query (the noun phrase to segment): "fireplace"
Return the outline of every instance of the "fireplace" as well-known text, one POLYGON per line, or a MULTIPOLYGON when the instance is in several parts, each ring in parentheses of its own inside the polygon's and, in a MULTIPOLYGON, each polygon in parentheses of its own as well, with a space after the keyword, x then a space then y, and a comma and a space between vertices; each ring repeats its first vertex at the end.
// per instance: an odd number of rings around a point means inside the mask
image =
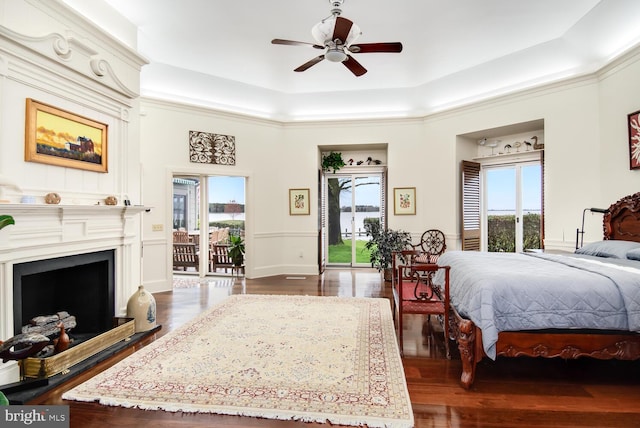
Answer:
POLYGON ((115 250, 110 250, 100 251, 15 264, 13 268, 13 314, 14 334, 20 334, 22 326, 28 324, 30 319, 36 316, 54 314, 60 311, 65 311, 76 317, 77 325, 73 330, 73 334, 94 335, 105 332, 113 327, 115 286, 115 250))
MULTIPOLYGON (((2 204, 2 213, 12 215, 16 224, 0 229, 0 340, 5 340, 15 335, 33 316, 53 314, 62 309, 77 317, 77 326, 69 333, 79 346, 113 327, 113 318, 125 317, 128 298, 141 283, 141 231, 139 214, 146 209, 141 206, 130 206, 37 204, 2 204)), ((19 381, 20 371, 16 361, 0 362, 0 385, 19 381)))

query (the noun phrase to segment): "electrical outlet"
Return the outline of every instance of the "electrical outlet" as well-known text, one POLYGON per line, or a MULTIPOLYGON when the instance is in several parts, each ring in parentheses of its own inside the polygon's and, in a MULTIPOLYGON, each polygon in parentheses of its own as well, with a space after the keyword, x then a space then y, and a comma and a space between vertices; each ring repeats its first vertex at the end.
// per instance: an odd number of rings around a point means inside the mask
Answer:
POLYGON ((163 224, 153 224, 152 227, 152 231, 157 232, 163 231, 163 224))
POLYGON ((299 254, 299 258, 303 258, 304 256, 303 251, 300 251, 299 254))

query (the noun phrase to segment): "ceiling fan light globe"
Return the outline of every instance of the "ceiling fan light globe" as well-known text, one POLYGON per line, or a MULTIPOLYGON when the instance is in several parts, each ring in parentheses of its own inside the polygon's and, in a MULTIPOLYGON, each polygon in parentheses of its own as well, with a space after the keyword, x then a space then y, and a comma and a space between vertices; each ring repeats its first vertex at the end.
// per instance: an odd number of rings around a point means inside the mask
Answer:
MULTIPOLYGON (((312 36, 319 45, 325 45, 327 41, 331 41, 333 37, 336 23, 336 16, 331 16, 314 25, 311 31, 312 36)), ((354 23, 353 22, 351 28, 346 38, 346 40, 342 41, 344 45, 349 45, 355 42, 356 39, 362 34, 359 26, 354 23)))
POLYGON ((340 49, 337 49, 333 50, 328 50, 325 55, 325 59, 332 62, 342 62, 346 60, 347 59, 347 55, 340 49))
POLYGON ((335 25, 335 17, 331 17, 320 22, 313 26, 311 32, 312 36, 316 41, 320 45, 324 45, 326 40, 330 40, 333 34, 334 29, 335 25))

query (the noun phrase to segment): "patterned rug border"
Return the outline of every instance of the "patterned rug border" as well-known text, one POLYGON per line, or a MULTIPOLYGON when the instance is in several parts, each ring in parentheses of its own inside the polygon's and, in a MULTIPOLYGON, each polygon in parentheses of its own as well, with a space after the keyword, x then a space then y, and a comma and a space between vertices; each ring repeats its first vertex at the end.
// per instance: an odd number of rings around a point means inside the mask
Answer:
MULTIPOLYGON (((96 401, 104 405, 188 413, 209 413, 345 425, 400 428, 413 427, 414 420, 403 367, 396 339, 389 299, 324 296, 256 295, 231 295, 220 303, 198 315, 184 325, 165 335, 110 368, 63 394, 62 399, 80 401, 96 401), (364 309, 353 311, 359 314, 355 331, 359 339, 353 339, 361 357, 345 358, 347 368, 351 364, 356 371, 365 369, 369 377, 364 380, 356 377, 336 386, 331 391, 317 392, 312 386, 296 389, 295 385, 261 387, 258 381, 250 387, 240 384, 229 387, 220 380, 217 385, 194 382, 185 386, 185 381, 171 383, 171 379, 145 382, 133 380, 136 370, 151 361, 155 364, 190 335, 202 334, 207 324, 232 315, 237 305, 263 304, 275 305, 282 301, 282 309, 295 308, 300 313, 299 306, 323 303, 355 305, 364 309), (169 394, 158 399, 152 388, 161 382, 163 386, 161 393, 169 394), (176 394, 167 393, 167 385, 175 389, 176 394), (115 388, 125 392, 109 395, 115 388), (172 403, 168 396, 180 397, 172 403), (192 399, 191 403, 183 401, 186 396, 192 399), (366 349, 360 350, 361 343, 366 343, 366 349), (235 405, 234 397, 241 405, 235 405)), ((323 371, 313 375, 331 380, 331 376, 323 371)), ((207 366, 207 374, 218 369, 207 366)), ((241 370, 237 377, 247 375, 241 370)), ((170 360, 162 363, 170 366, 170 360)))

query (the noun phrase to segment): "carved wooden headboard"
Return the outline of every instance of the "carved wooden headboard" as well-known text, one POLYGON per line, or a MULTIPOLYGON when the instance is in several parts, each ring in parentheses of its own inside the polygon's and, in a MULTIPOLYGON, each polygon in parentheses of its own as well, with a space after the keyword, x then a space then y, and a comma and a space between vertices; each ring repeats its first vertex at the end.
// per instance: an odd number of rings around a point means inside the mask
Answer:
POLYGON ((605 213, 603 221, 604 235, 604 240, 620 240, 640 242, 640 192, 626 196, 610 206, 607 213, 605 213))

